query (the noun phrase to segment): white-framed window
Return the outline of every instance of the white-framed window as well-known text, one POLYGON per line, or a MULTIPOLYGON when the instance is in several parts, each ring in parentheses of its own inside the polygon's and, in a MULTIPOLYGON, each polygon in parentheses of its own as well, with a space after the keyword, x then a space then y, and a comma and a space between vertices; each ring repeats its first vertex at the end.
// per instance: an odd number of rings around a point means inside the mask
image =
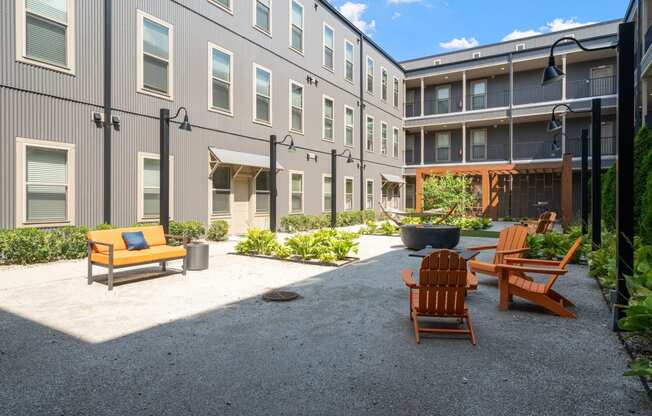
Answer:
POLYGON ((172 25, 162 20, 138 10, 137 12, 138 24, 137 38, 138 46, 138 69, 137 73, 138 87, 138 92, 155 96, 169 100, 173 98, 173 72, 174 67, 173 56, 173 47, 174 29, 172 25))
MULTIPOLYGON (((160 215, 160 158, 158 154, 138 152, 138 187, 139 191, 138 206, 138 222, 158 220, 160 215)), ((170 155, 169 162, 169 188, 170 202, 169 211, 170 219, 174 217, 173 211, 174 203, 174 157, 170 155)))
POLYGON ((353 209, 354 191, 354 177, 344 177, 344 210, 348 211, 353 209))
POLYGON ((444 114, 450 112, 450 97, 451 89, 450 85, 443 86, 437 87, 436 92, 436 106, 437 104, 436 113, 439 114, 444 114))
POLYGON ((371 179, 367 179, 366 182, 366 202, 365 209, 370 210, 370 209, 374 209, 374 181, 371 179))
POLYGON ((526 47, 525 43, 520 43, 515 46, 516 51, 522 51, 526 49, 526 47))
POLYGON ((470 131, 471 139, 471 160, 475 161, 486 160, 487 158, 487 129, 475 129, 470 131))
POLYGON ((209 110, 229 115, 233 115, 233 89, 232 85, 233 75, 233 53, 221 47, 209 42, 208 52, 209 66, 209 110))
POLYGON ((232 14, 233 14, 232 4, 232 0, 208 0, 208 2, 213 4, 218 7, 232 14))
POLYGON ((388 74, 387 70, 383 67, 381 67, 381 98, 383 101, 387 101, 388 95, 388 74))
POLYGON ((354 47, 353 43, 345 39, 344 44, 344 48, 345 52, 344 57, 344 74, 346 80, 352 83, 354 82, 354 47))
POLYGON ((212 216, 226 216, 230 215, 231 183, 231 179, 232 177, 230 168, 225 166, 219 166, 214 169, 211 182, 212 184, 212 216))
POLYGON ((487 80, 478 80, 471 83, 471 109, 476 110, 487 109, 487 80))
POLYGON ((366 89, 368 93, 373 95, 374 93, 374 71, 375 63, 373 59, 369 56, 367 56, 367 60, 366 77, 367 77, 366 84, 366 89))
POLYGON ((450 161, 451 157, 451 137, 450 132, 438 132, 436 135, 436 162, 445 162, 450 161))
POLYGON ((71 225, 75 225, 75 144, 64 143, 16 137, 16 223, 16 227, 71 225))
POLYGON ((290 79, 289 84, 290 107, 289 111, 290 123, 290 131, 297 133, 303 134, 304 130, 304 89, 303 85, 290 79))
POLYGON ((270 176, 269 171, 261 171, 256 177, 255 187, 256 199, 256 213, 259 214, 269 213, 270 207, 270 176))
POLYGON ((333 99, 329 97, 324 95, 323 97, 322 116, 323 120, 322 127, 322 139, 329 141, 334 141, 334 103, 333 99))
POLYGON ((333 71, 334 65, 334 33, 333 28, 324 22, 323 25, 323 39, 322 37, 323 45, 323 57, 322 64, 327 70, 333 71))
POLYGON ((326 174, 322 174, 322 212, 332 212, 331 206, 332 202, 332 187, 331 176, 326 174))
POLYGON ((400 107, 399 106, 399 88, 400 86, 398 78, 394 77, 393 78, 393 106, 396 108, 400 107))
POLYGON ((289 194, 290 202, 289 200, 290 210, 291 213, 302 213, 304 208, 304 176, 303 172, 297 171, 289 171, 289 176, 290 180, 289 187, 290 191, 289 194))
POLYGON ((354 130, 355 122, 354 109, 351 107, 345 105, 344 108, 345 121, 344 124, 345 126, 344 145, 352 147, 354 146, 354 130))
POLYGON ((367 151, 372 152, 373 152, 374 148, 374 121, 375 123, 374 117, 368 115, 367 117, 366 136, 366 145, 365 147, 367 151))
POLYGON ((253 80, 253 89, 254 93, 253 106, 253 122, 260 123, 268 126, 272 126, 272 72, 269 70, 259 65, 254 63, 253 68, 254 75, 253 80))
POLYGON ((291 49, 301 54, 304 52, 304 9, 303 4, 296 0, 290 0, 290 13, 289 44, 291 49))
POLYGON ((382 121, 381 122, 381 146, 380 150, 381 154, 386 155, 387 155, 388 151, 388 126, 386 122, 382 121))
POLYGON ((442 63, 441 59, 434 59, 433 62, 433 66, 437 66, 442 64, 442 63))
POLYGON ((416 208, 415 204, 416 196, 416 185, 413 183, 411 183, 407 182, 405 188, 405 208, 408 209, 414 209, 416 208))
POLYGON ((400 135, 399 128, 395 127, 393 128, 392 145, 392 155, 394 158, 398 158, 399 154, 399 143, 400 135))
POLYGON ((75 75, 75 0, 16 0, 16 61, 33 64, 65 73, 75 75))
POLYGON ((253 26, 265 34, 272 36, 272 18, 271 14, 272 6, 272 0, 253 0, 254 4, 253 11, 253 26))
POLYGON ((477 59, 481 57, 482 56, 481 52, 473 52, 473 56, 472 54, 473 59, 477 59))

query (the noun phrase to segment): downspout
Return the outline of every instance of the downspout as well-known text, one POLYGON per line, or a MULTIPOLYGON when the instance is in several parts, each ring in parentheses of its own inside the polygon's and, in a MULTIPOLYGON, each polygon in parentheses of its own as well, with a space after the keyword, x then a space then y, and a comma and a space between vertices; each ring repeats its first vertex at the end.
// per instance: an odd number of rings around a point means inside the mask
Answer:
POLYGON ((365 130, 365 116, 364 112, 365 108, 364 97, 364 86, 366 82, 365 71, 364 52, 364 37, 361 33, 359 37, 360 49, 360 91, 359 95, 360 105, 360 163, 360 209, 362 212, 365 208, 365 194, 364 173, 365 169, 364 160, 365 130))
POLYGON ((112 122, 111 108, 112 106, 112 10, 112 0, 105 0, 104 6, 104 120, 103 127, 104 131, 103 148, 103 222, 109 224, 112 222, 111 208, 112 203, 111 192, 111 185, 112 163, 111 152, 112 122))

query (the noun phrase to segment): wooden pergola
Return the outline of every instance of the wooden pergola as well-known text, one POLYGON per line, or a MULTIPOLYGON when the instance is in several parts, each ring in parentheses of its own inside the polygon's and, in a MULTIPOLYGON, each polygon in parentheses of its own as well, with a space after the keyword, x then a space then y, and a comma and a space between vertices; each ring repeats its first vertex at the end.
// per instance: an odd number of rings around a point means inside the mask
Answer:
POLYGON ((569 227, 572 220, 572 155, 568 153, 563 156, 562 161, 555 161, 524 163, 509 163, 474 165, 465 165, 438 167, 421 167, 416 169, 416 211, 420 213, 423 209, 423 180, 429 176, 440 176, 449 173, 457 175, 477 176, 481 178, 482 188, 482 202, 481 206, 483 215, 495 218, 499 201, 498 193, 496 191, 499 176, 504 175, 534 174, 543 173, 561 173, 561 215, 563 227, 569 227))

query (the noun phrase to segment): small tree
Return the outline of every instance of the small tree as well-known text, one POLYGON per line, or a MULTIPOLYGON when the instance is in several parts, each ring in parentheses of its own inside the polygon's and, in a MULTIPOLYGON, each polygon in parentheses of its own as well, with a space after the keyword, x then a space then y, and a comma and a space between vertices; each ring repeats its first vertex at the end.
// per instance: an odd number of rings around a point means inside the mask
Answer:
POLYGON ((454 208, 456 213, 465 213, 473 206, 474 198, 471 189, 471 178, 464 175, 455 176, 449 172, 442 176, 429 176, 423 183, 424 210, 437 209, 441 209, 447 212, 454 208))

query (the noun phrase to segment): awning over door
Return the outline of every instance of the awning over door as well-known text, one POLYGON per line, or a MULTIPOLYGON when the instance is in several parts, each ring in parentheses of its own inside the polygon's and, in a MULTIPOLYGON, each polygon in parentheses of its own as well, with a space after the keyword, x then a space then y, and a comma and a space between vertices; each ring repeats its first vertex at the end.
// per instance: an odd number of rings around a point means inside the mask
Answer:
MULTIPOLYGON (((231 150, 221 149, 214 147, 209 147, 210 151, 220 164, 234 165, 239 166, 245 166, 263 169, 268 169, 270 164, 270 160, 269 156, 235 151, 231 150)), ((277 162, 277 170, 284 170, 284 167, 277 162)))
POLYGON ((383 173, 382 172, 381 177, 386 180, 385 181, 390 183, 405 184, 405 179, 401 176, 383 173))

